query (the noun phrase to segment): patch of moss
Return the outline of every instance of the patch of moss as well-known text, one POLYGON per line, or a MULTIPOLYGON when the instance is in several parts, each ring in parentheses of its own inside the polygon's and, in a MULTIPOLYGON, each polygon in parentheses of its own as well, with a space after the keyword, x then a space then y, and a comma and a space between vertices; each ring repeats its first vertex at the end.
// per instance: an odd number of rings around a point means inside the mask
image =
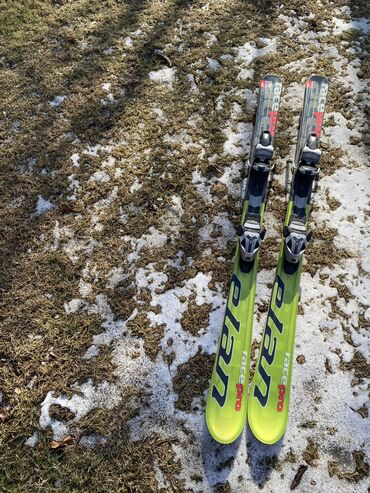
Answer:
POLYGON ((305 450, 303 451, 302 456, 306 463, 311 466, 315 467, 317 466, 317 462, 316 462, 319 457, 319 452, 318 445, 314 440, 309 438, 307 446, 305 450))
POLYGON ((330 228, 319 228, 314 231, 313 240, 309 246, 305 255, 305 261, 303 265, 303 270, 314 275, 319 268, 323 267, 332 266, 342 261, 343 259, 352 257, 348 251, 336 248, 333 241, 337 233, 336 229, 330 228))
POLYGON ((326 199, 331 211, 333 211, 339 208, 341 204, 338 200, 331 196, 330 195, 330 194, 327 190, 326 193, 326 199))
POLYGON ((263 269, 270 270, 275 268, 277 261, 279 249, 280 248, 279 241, 276 240, 276 238, 267 237, 263 242, 260 248, 260 252, 259 269, 263 269))
POLYGON ((190 334, 195 335, 199 334, 199 332, 208 327, 209 316, 212 305, 210 304, 204 304, 199 306, 195 303, 189 303, 188 308, 183 315, 181 320, 181 324, 182 328, 190 333, 190 334))
POLYGON ((352 299, 353 299, 353 296, 350 291, 345 284, 334 281, 336 280, 331 280, 329 284, 329 286, 336 289, 338 293, 339 297, 343 298, 347 303, 352 299))
POLYGON ((302 428, 307 428, 312 429, 316 427, 317 425, 317 421, 313 420, 310 420, 298 425, 302 428))
POLYGON ((291 450, 289 450, 289 451, 286 455, 284 459, 285 462, 293 463, 297 462, 297 458, 295 453, 291 450))
POLYGON ((178 399, 175 404, 176 407, 187 412, 191 412, 192 408, 192 402, 195 397, 202 397, 204 392, 208 387, 210 378, 212 371, 214 358, 202 353, 200 349, 196 355, 187 362, 179 366, 173 381, 174 392, 178 395, 178 399))
POLYGON ((353 359, 349 362, 344 362, 342 359, 339 366, 343 371, 353 371, 355 378, 361 382, 365 379, 370 377, 370 366, 367 361, 364 355, 359 351, 355 349, 353 359))
POLYGON ((342 471, 340 465, 335 461, 328 462, 328 468, 329 476, 331 477, 335 475, 340 479, 344 479, 350 482, 356 483, 369 476, 369 464, 364 460, 365 456, 364 452, 360 451, 354 451, 352 454, 355 463, 355 467, 354 471, 348 472, 342 471))
POLYGON ((145 351, 150 358, 154 361, 156 358, 160 350, 160 343, 163 337, 164 333, 164 325, 152 327, 148 319, 146 313, 139 313, 134 319, 130 320, 127 324, 127 329, 131 331, 131 334, 144 340, 144 347, 145 351))
POLYGON ((64 407, 62 407, 58 405, 53 404, 49 409, 49 413, 50 417, 59 421, 67 421, 72 420, 75 416, 75 414, 68 409, 64 407))

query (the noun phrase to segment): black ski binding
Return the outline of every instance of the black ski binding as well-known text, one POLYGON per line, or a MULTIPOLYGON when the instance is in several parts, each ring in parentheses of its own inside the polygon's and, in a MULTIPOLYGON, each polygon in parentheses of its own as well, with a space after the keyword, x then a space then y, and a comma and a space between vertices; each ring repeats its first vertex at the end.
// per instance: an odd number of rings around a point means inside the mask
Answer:
POLYGON ((252 262, 255 258, 259 248, 265 236, 266 230, 265 228, 260 226, 259 219, 249 218, 244 224, 240 226, 238 231, 240 244, 240 253, 241 259, 245 262, 252 262))
POLYGON ((255 164, 264 163, 268 163, 271 161, 273 154, 272 137, 271 133, 267 130, 266 130, 261 133, 260 137, 259 142, 256 146, 254 153, 254 157, 252 166, 255 164))
POLYGON ((319 148, 319 140, 318 136, 314 133, 313 133, 308 136, 306 144, 302 150, 301 161, 309 165, 314 165, 319 162, 321 155, 321 151, 319 148))
POLYGON ((295 265, 299 263, 310 240, 313 232, 307 230, 305 226, 301 221, 293 219, 289 225, 284 227, 285 249, 285 258, 288 263, 295 265))

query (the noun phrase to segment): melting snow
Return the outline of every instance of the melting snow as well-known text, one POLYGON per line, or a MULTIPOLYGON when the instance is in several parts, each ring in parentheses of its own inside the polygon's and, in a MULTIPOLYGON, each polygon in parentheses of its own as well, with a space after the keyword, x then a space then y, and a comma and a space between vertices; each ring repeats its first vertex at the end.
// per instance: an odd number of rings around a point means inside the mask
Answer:
MULTIPOLYGON (((265 45, 261 48, 257 48, 253 42, 247 42, 242 46, 235 48, 234 49, 236 53, 235 61, 240 64, 248 66, 251 65, 252 61, 256 58, 264 56, 267 54, 276 52, 276 39, 260 38, 259 42, 265 45)), ((239 77, 244 78, 246 77, 242 77, 247 73, 243 72, 239 77)), ((254 74, 254 71, 250 69, 248 74, 254 74)), ((242 67, 243 70, 247 67, 242 67)))
POLYGON ((54 206, 52 203, 45 199, 40 195, 39 194, 38 199, 36 206, 36 216, 38 216, 42 215, 55 208, 55 204, 54 206))
POLYGON ((81 437, 78 443, 81 446, 83 446, 87 448, 93 448, 97 446, 98 445, 103 445, 107 442, 107 438, 99 435, 93 434, 95 435, 85 435, 81 437))
POLYGON ((103 171, 100 170, 96 172, 90 177, 89 181, 103 182, 107 182, 110 181, 110 178, 109 174, 103 171))
POLYGON ((176 69, 174 68, 167 67, 157 71, 153 71, 149 72, 149 78, 153 81, 169 87, 170 88, 172 88, 172 84, 174 83, 175 79, 176 69))
POLYGON ((127 275, 121 267, 116 267, 112 269, 111 269, 107 275, 106 278, 107 276, 108 281, 106 286, 111 289, 115 288, 119 283, 127 278, 127 275))
POLYGON ((68 427, 62 422, 50 416, 49 412, 50 406, 57 405, 69 409, 75 416, 71 421, 72 423, 77 422, 91 411, 97 407, 107 409, 111 409, 119 403, 119 393, 117 387, 107 382, 103 382, 95 386, 90 378, 89 380, 81 385, 76 384, 71 386, 72 390, 78 391, 78 394, 74 394, 71 398, 63 395, 54 398, 53 392, 49 391, 41 405, 41 413, 39 422, 41 430, 49 426, 53 430, 54 440, 62 440, 68 433, 68 427))
POLYGON ((25 440, 25 445, 32 447, 32 448, 36 446, 39 441, 39 436, 38 432, 35 431, 32 436, 25 440))
POLYGON ((66 98, 66 96, 56 96, 53 100, 48 103, 53 107, 57 107, 63 103, 66 98))
POLYGON ((217 71, 221 69, 222 68, 220 63, 215 59, 214 59, 207 57, 208 67, 210 70, 217 71))
POLYGON ((357 20, 352 20, 348 23, 341 18, 332 17, 332 21, 334 24, 333 34, 336 35, 342 34, 342 33, 351 29, 354 29, 362 31, 367 35, 370 31, 370 24, 367 18, 361 18, 357 20))

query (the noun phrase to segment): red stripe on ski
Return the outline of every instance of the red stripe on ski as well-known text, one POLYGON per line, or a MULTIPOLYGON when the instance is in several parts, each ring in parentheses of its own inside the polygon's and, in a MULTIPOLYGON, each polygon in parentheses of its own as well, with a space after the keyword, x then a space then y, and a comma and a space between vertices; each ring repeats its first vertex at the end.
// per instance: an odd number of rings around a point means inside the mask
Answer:
POLYGON ((275 136, 276 128, 277 127, 278 111, 269 111, 270 121, 270 126, 269 130, 271 134, 271 136, 275 136))
POLYGON ((324 113, 322 112, 315 112, 314 114, 316 122, 316 126, 314 132, 312 133, 314 133, 319 137, 321 136, 321 132, 322 128, 324 113))

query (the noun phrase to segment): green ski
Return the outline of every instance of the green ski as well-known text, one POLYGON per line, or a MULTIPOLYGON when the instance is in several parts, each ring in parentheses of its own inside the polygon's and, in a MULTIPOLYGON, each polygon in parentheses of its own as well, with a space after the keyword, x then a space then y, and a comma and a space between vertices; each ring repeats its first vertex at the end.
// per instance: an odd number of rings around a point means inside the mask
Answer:
POLYGON ((209 430, 214 439, 221 443, 231 443, 238 437, 244 427, 246 416, 250 358, 250 348, 253 320, 256 279, 258 264, 258 250, 265 234, 263 222, 266 194, 273 152, 273 147, 282 87, 281 79, 273 75, 268 75, 261 79, 256 119, 251 146, 246 192, 243 203, 239 236, 224 321, 218 345, 218 349, 211 379, 206 408, 206 421, 209 430))
POLYGON ((261 343, 258 360, 250 392, 248 410, 249 425, 256 438, 266 444, 272 444, 278 441, 284 433, 287 425, 290 396, 293 355, 302 261, 302 257, 312 233, 307 230, 313 184, 319 173, 318 165, 321 153, 319 147, 324 112, 328 89, 328 82, 325 77, 314 75, 309 78, 306 84, 303 108, 301 116, 290 195, 285 222, 283 238, 277 268, 266 324, 261 343))

